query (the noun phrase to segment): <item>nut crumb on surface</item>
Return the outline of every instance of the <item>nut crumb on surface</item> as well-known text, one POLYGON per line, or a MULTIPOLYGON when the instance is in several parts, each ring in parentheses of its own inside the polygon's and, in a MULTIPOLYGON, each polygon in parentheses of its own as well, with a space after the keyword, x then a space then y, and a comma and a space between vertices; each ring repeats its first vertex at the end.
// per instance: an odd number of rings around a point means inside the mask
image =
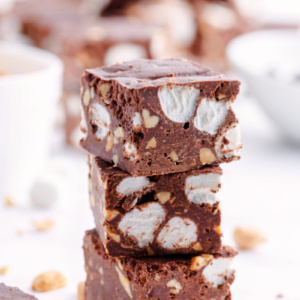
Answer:
POLYGON ((15 204, 11 198, 10 197, 6 197, 5 200, 5 205, 9 207, 14 207, 15 205, 15 204))
POLYGON ((54 221, 52 220, 33 220, 32 222, 35 227, 37 231, 47 231, 53 228, 54 224, 54 221))
POLYGON ((77 286, 77 299, 80 300, 86 300, 85 293, 85 281, 81 281, 83 282, 79 282, 77 286))
POLYGON ((266 239, 264 235, 258 230, 254 228, 239 226, 235 228, 233 235, 233 237, 239 249, 244 250, 250 250, 252 249, 259 244, 265 241, 266 239))
POLYGON ((34 291, 41 292, 45 292, 61 288, 66 286, 67 284, 67 280, 65 276, 61 273, 57 271, 50 271, 41 274, 34 278, 34 279, 32 283, 32 288, 34 291))
POLYGON ((0 268, 0 275, 6 275, 9 271, 10 273, 11 267, 10 265, 6 265, 0 268))
POLYGON ((20 237, 21 236, 25 235, 25 231, 21 230, 18 230, 17 233, 20 237))

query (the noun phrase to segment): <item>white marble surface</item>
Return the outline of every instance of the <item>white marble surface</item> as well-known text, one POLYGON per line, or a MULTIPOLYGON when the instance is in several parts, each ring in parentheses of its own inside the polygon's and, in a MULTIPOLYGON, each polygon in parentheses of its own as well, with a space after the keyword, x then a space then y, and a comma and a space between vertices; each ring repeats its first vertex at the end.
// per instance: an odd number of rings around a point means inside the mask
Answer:
MULTIPOLYGON (((300 149, 285 142, 262 112, 254 99, 238 99, 235 105, 235 111, 240 120, 244 146, 241 160, 224 166, 223 186, 221 196, 223 219, 222 223, 225 243, 233 244, 232 233, 236 225, 248 225, 258 227, 267 237, 267 241, 253 251, 241 252, 236 261, 236 280, 233 287, 233 300, 274 300, 279 299, 300 300, 298 287, 300 262, 299 250, 300 244, 299 232, 300 226, 299 212, 300 208, 300 149), (283 298, 276 297, 283 294, 283 298)), ((88 199, 86 154, 58 147, 54 153, 72 160, 77 174, 71 183, 75 191, 50 210, 38 210, 27 207, 18 207, 9 208, 0 203, 0 267, 9 264, 13 267, 8 275, 0 276, 0 282, 19 287, 27 292, 31 292, 30 287, 33 278, 41 272, 55 270, 63 272, 67 276, 69 284, 65 288, 51 292, 35 294, 39 300, 76 300, 76 284, 85 278, 83 263, 82 240, 85 230, 93 227, 92 215, 89 209, 88 199), (44 233, 36 232, 30 222, 34 219, 42 219, 49 218, 55 220, 55 226, 53 230, 44 233), (23 230, 26 234, 20 237, 17 233, 18 230, 23 230)))

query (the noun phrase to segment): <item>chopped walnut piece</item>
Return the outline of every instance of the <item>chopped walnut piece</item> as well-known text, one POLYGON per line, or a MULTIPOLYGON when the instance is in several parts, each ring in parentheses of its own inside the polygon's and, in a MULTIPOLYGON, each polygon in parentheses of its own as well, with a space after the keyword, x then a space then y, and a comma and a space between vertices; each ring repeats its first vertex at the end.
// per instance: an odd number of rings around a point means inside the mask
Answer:
POLYGON ((121 238, 120 235, 116 234, 111 228, 107 226, 106 229, 107 229, 107 233, 111 239, 119 243, 121 242, 121 238))
POLYGON ((173 151, 172 151, 169 156, 170 156, 171 159, 173 163, 177 161, 178 161, 178 157, 176 153, 173 151))
POLYGON ((65 276, 61 273, 56 271, 50 271, 41 274, 34 278, 33 282, 32 283, 32 289, 35 291, 41 292, 45 292, 61 288, 66 286, 67 284, 67 280, 65 276))
POLYGON ((111 150, 113 146, 114 143, 113 134, 110 132, 107 138, 106 150, 107 152, 111 150))
POLYGON ((156 148, 157 146, 157 141, 155 137, 152 137, 147 144, 146 149, 156 148))
POLYGON ((212 151, 211 149, 207 148, 201 148, 200 151, 200 161, 202 165, 205 165, 210 164, 216 161, 216 157, 212 151))
POLYGON ((161 204, 165 204, 168 200, 169 202, 170 196, 171 198, 171 193, 169 192, 161 192, 156 195, 158 199, 161 204))
POLYGON ((144 119, 144 124, 146 128, 153 128, 157 125, 159 121, 159 117, 157 116, 150 116, 150 112, 148 110, 144 109, 142 111, 143 121, 144 119))
POLYGON ((170 292, 172 294, 178 294, 182 288, 181 284, 175 279, 170 280, 167 284, 167 287, 174 287, 174 289, 171 289, 170 292))
POLYGON ((118 127, 114 132, 114 134, 117 138, 124 137, 124 133, 122 127, 118 127))
POLYGON ((117 210, 105 210, 105 219, 109 221, 113 220, 114 218, 120 214, 121 213, 117 210))
POLYGON ((110 87, 108 83, 105 83, 101 84, 99 88, 102 96, 104 99, 105 100, 107 100, 108 97, 107 96, 108 92, 110 87))
POLYGON ((127 294, 132 300, 133 297, 131 291, 130 285, 130 281, 128 277, 124 276, 120 269, 117 266, 115 267, 119 277, 119 279, 127 294))
POLYGON ((53 228, 54 224, 54 221, 52 220, 33 220, 32 222, 36 229, 36 230, 41 231, 47 231, 53 228))
POLYGON ((113 166, 116 167, 118 163, 118 155, 116 154, 114 154, 112 158, 112 160, 114 164, 113 166))
POLYGON ((11 267, 10 265, 9 265, 7 265, 0 268, 0 275, 6 275, 9 271, 10 273, 11 267))
POLYGON ((10 197, 6 197, 5 200, 6 207, 7 206, 11 207, 15 206, 15 204, 11 198, 10 197))
POLYGON ((83 102, 85 106, 88 106, 90 101, 90 96, 91 98, 90 94, 90 90, 88 89, 86 89, 83 95, 83 102))
POLYGON ((221 235, 222 234, 221 227, 219 226, 215 226, 213 229, 215 232, 221 235))
POLYGON ((80 300, 86 300, 85 293, 85 281, 81 281, 83 282, 79 282, 77 286, 77 299, 80 300))
POLYGON ((239 248, 243 250, 248 250, 252 249, 259 244, 265 241, 266 239, 264 235, 258 230, 253 228, 244 227, 240 226, 235 228, 233 236, 236 243, 239 248))
POLYGON ((199 251, 203 250, 203 248, 200 242, 197 242, 193 247, 193 248, 195 251, 199 251))
POLYGON ((194 257, 192 258, 191 263, 190 269, 193 271, 197 271, 204 267, 205 266, 213 259, 213 255, 207 254, 202 254, 204 255, 194 257))

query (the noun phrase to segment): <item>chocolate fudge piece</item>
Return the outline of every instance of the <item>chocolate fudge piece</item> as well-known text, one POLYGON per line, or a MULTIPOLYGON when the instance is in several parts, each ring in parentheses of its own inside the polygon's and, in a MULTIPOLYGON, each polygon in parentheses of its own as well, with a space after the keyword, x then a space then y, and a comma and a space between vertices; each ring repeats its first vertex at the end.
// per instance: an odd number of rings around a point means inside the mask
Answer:
POLYGON ((186 60, 150 60, 144 59, 93 69, 86 70, 82 78, 82 130, 86 135, 81 141, 81 145, 92 154, 114 164, 125 171, 137 176, 147 176, 181 172, 197 169, 204 165, 217 165, 221 163, 239 159, 240 137, 239 125, 231 106, 239 91, 239 83, 194 62, 186 60))
POLYGON ((37 298, 31 295, 27 294, 23 292, 19 289, 15 287, 9 287, 4 284, 5 283, 0 283, 0 299, 7 300, 37 300, 37 298))
MULTIPOLYGON (((80 132, 79 126, 81 117, 80 115, 79 100, 80 84, 78 78, 80 78, 85 68, 91 68, 137 58, 150 58, 156 55, 153 48, 157 27, 147 24, 130 20, 122 17, 113 17, 92 21, 81 22, 79 27, 77 24, 65 26, 63 32, 61 29, 53 37, 61 41, 64 65, 65 65, 65 85, 64 89, 65 95, 65 107, 66 123, 65 121, 66 136, 68 141, 74 140, 74 133, 80 132), (71 34, 74 30, 76 27, 76 35, 71 34)), ((78 144, 80 139, 74 143, 78 144)))
POLYGON ((148 177, 142 176, 134 177, 98 158, 90 155, 90 202, 98 233, 108 254, 114 256, 137 256, 179 254, 218 253, 221 248, 221 213, 219 207, 218 191, 221 186, 221 176, 222 172, 219 167, 208 168, 186 172, 148 177))
POLYGON ((228 64, 226 56, 226 48, 228 44, 233 38, 250 30, 254 30, 255 29, 250 23, 248 19, 241 16, 236 7, 234 1, 230 0, 226 1, 214 0, 216 1, 194 0, 192 4, 194 8, 197 27, 197 34, 194 42, 193 53, 215 64, 218 64, 221 68, 226 69, 228 68, 228 64))
POLYGON ((111 299, 128 300, 148 299, 159 300, 169 299, 194 300, 231 300, 230 287, 234 280, 234 271, 232 267, 233 258, 237 253, 230 247, 224 246, 218 255, 205 254, 198 256, 174 256, 143 258, 123 257, 111 257, 106 254, 95 230, 86 231, 84 242, 85 268, 87 273, 86 288, 86 300, 93 300, 111 299))
POLYGON ((150 58, 157 55, 154 47, 153 47, 159 27, 143 22, 134 21, 128 18, 122 17, 109 17, 100 19, 85 13, 70 1, 65 0, 61 3, 57 0, 53 2, 49 1, 31 1, 24 2, 18 4, 15 9, 15 14, 19 17, 22 27, 22 31, 31 41, 35 45, 57 54, 63 60, 65 69, 64 78, 64 89, 63 104, 65 120, 64 127, 66 135, 66 139, 69 144, 74 144, 78 145, 80 138, 80 111, 79 102, 80 84, 79 79, 86 68, 91 68, 123 61, 141 58, 150 58))

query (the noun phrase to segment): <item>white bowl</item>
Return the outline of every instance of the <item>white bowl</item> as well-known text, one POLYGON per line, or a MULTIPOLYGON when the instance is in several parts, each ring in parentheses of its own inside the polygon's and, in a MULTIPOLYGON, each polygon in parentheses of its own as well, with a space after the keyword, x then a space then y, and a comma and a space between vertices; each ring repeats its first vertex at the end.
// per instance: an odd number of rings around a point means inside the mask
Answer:
MULTIPOLYGON (((256 97, 266 112, 277 125, 282 134, 288 139, 295 142, 300 143, 300 80, 292 82, 294 73, 300 75, 300 33, 294 30, 279 29, 281 30, 268 30, 258 31, 242 35, 234 39, 229 45, 227 49, 227 56, 232 66, 242 77, 246 81, 248 91, 256 97)), ((253 119, 255 122, 255 115, 253 119)))
POLYGON ((0 195, 15 198, 19 201, 26 198, 26 194, 41 168, 44 166, 50 148, 51 128, 54 122, 55 113, 57 104, 61 96, 63 66, 61 61, 55 56, 45 51, 36 48, 18 44, 13 44, 5 42, 0 42, 0 72, 3 75, 6 71, 8 75, 0 76, 0 191, 0 195))

